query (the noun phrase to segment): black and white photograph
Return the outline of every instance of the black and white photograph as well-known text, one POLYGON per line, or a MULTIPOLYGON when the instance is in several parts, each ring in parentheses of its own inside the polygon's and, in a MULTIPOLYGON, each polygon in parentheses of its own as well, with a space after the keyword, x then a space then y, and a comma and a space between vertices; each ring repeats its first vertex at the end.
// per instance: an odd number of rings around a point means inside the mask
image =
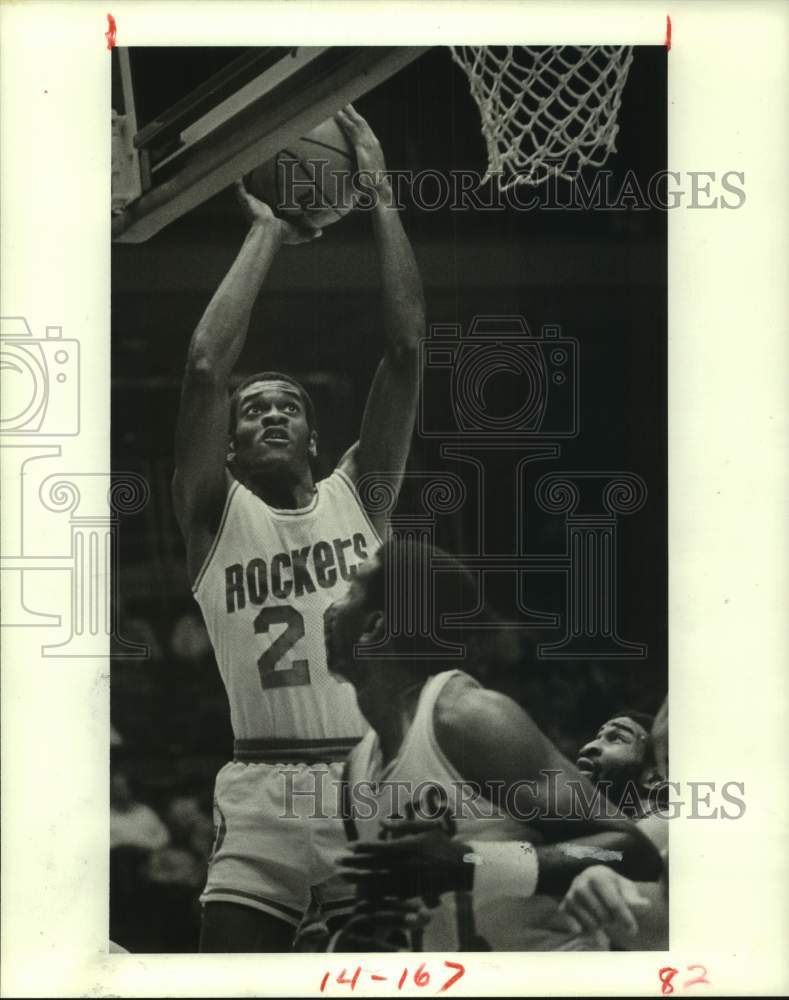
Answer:
POLYGON ((139 183, 141 194, 126 202, 122 181, 114 190, 112 274, 112 465, 119 484, 129 472, 149 484, 148 504, 120 532, 118 645, 111 672, 111 940, 133 951, 537 951, 667 947, 667 794, 667 198, 676 197, 666 170, 666 46, 627 47, 115 48, 113 110, 119 179, 139 183))
POLYGON ((78 1, 4 8, 4 136, 15 140, 3 168, 2 422, 3 880, 4 995, 596 995, 779 994, 789 981, 782 945, 789 912, 772 894, 786 878, 787 797, 775 793, 789 694, 778 660, 784 605, 786 403, 778 389, 787 362, 780 294, 785 254, 785 61, 779 4, 652 4, 360 3, 100 4, 78 1))

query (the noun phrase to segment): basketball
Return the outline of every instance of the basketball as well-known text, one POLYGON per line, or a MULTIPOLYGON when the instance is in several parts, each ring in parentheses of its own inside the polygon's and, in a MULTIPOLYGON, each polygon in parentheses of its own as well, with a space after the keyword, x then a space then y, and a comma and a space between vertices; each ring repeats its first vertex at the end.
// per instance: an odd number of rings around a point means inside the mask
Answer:
POLYGON ((253 170, 244 180, 249 193, 267 203, 279 217, 297 223, 304 215, 308 216, 312 224, 321 228, 336 223, 353 208, 351 179, 356 165, 354 152, 342 129, 334 119, 328 119, 305 136, 292 142, 272 159, 253 170))

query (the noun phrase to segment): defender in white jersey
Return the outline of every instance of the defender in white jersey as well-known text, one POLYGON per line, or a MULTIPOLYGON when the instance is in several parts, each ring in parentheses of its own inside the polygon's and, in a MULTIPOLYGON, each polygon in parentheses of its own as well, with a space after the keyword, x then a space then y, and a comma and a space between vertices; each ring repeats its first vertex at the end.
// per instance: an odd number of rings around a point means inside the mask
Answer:
MULTIPOLYGON (((458 563, 450 576, 446 554, 414 542, 395 539, 387 542, 359 571, 345 595, 327 613, 328 668, 353 682, 361 709, 372 728, 350 755, 344 774, 345 825, 350 839, 360 839, 356 856, 346 859, 352 879, 379 898, 394 895, 406 898, 472 888, 474 864, 459 864, 445 837, 439 838, 431 866, 408 868, 409 838, 382 844, 376 839, 392 816, 403 816, 407 803, 423 817, 430 812, 429 790, 435 790, 454 826, 459 850, 484 857, 483 845, 497 841, 520 840, 524 862, 520 880, 510 876, 492 887, 484 864, 479 868, 488 889, 476 902, 475 920, 471 920, 467 897, 455 896, 443 903, 425 934, 425 950, 478 948, 480 934, 494 950, 605 948, 586 934, 569 931, 559 913, 557 896, 583 868, 599 861, 602 848, 618 871, 643 880, 657 879, 661 870, 660 858, 650 841, 626 818, 599 816, 579 808, 579 792, 587 803, 594 800, 593 786, 553 745, 515 701, 483 688, 466 673, 414 656, 419 637, 392 634, 389 623, 402 619, 391 607, 399 592, 387 584, 394 580, 429 581, 433 635, 442 636, 442 622, 448 615, 476 606, 474 582, 458 563), (571 852, 561 848, 568 838, 576 842, 571 852), (430 571, 440 556, 441 571, 430 571)), ((463 635, 468 662, 495 654, 495 629, 463 635)), ((449 630, 443 637, 458 642, 459 635, 449 630)))
POLYGON ((363 119, 350 105, 336 116, 355 148, 359 168, 374 180, 376 199, 371 215, 381 274, 384 353, 367 400, 359 441, 347 452, 331 476, 315 484, 310 464, 318 445, 312 401, 302 387, 287 375, 268 371, 244 380, 230 398, 228 382, 247 337, 251 310, 272 261, 282 245, 307 242, 321 233, 285 222, 238 184, 237 191, 251 230, 194 333, 189 349, 176 437, 175 510, 186 541, 187 566, 194 593, 202 609, 228 695, 235 740, 234 760, 218 774, 215 797, 216 840, 205 891, 201 951, 285 951, 318 885, 329 913, 339 911, 349 888, 330 876, 337 847, 345 838, 339 819, 311 818, 304 799, 330 783, 340 761, 366 729, 351 686, 327 674, 323 615, 377 548, 382 525, 368 516, 354 487, 361 474, 381 472, 397 484, 405 465, 415 417, 419 381, 418 346, 424 331, 423 293, 414 257, 394 203, 379 142, 363 119))

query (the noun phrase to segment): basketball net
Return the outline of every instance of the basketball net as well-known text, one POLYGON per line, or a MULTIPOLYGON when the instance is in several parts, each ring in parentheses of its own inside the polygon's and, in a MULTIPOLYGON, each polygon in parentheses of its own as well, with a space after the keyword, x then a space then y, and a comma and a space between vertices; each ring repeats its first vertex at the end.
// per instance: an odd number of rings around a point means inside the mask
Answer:
POLYGON ((557 47, 485 47, 451 46, 453 59, 464 69, 482 118, 482 132, 487 145, 488 168, 482 183, 497 174, 502 191, 519 184, 539 185, 553 176, 574 180, 584 165, 601 166, 615 148, 622 93, 633 57, 631 46, 557 47))

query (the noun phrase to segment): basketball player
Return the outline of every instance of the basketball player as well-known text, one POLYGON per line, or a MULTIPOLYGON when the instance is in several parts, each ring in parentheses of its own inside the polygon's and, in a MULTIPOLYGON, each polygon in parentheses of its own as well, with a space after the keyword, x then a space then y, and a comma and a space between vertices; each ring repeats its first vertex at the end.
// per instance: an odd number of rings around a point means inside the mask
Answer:
POLYGON ((629 814, 641 817, 652 811, 658 804, 653 793, 659 791, 665 780, 657 762, 651 734, 654 720, 651 715, 627 709, 619 711, 602 725, 594 739, 588 742, 580 749, 575 766, 595 785, 601 787, 608 798, 629 814))
MULTIPOLYGON (((361 475, 375 471, 397 476, 404 471, 419 393, 418 344, 424 329, 423 293, 414 256, 395 208, 380 144, 365 120, 350 105, 336 116, 355 150, 358 168, 374 179, 377 200, 371 216, 381 275, 384 352, 368 397, 359 439, 328 478, 315 483, 310 464, 319 446, 313 406, 305 389, 289 376, 267 371, 244 380, 230 397, 229 379, 247 338, 251 309, 280 248, 311 241, 320 234, 306 217, 298 227, 275 216, 271 208, 236 186, 250 228, 240 251, 197 326, 189 347, 176 435, 175 512, 186 542, 187 568, 193 591, 201 607, 228 695, 235 740, 234 760, 219 771, 215 792, 216 839, 204 893, 201 951, 284 951, 311 900, 311 887, 325 881, 332 870, 324 857, 334 839, 345 837, 338 821, 296 819, 284 791, 315 790, 366 729, 352 687, 327 674, 322 618, 325 611, 379 544, 380 523, 363 508, 354 486, 361 475), (291 784, 282 780, 282 770, 292 763, 290 768, 291 784)), ((335 886, 324 885, 326 912, 337 912, 349 888, 337 878, 335 886)))
MULTIPOLYGON (((475 898, 496 878, 501 885, 523 883, 524 856, 520 844, 475 844, 451 843, 434 821, 394 821, 382 824, 387 835, 398 838, 361 846, 351 864, 367 866, 367 874, 356 876, 360 885, 379 894, 388 885, 426 884, 437 892, 468 884, 470 869, 467 861, 470 851, 483 866, 474 871, 473 885, 475 898)), ((667 822, 656 811, 660 804, 652 793, 667 777, 666 716, 663 708, 657 718, 629 710, 618 712, 599 729, 597 737, 582 747, 576 767, 613 800, 640 818, 639 830, 651 840, 667 865, 667 822)), ((660 950, 667 947, 668 922, 666 869, 658 881, 633 882, 606 864, 597 864, 593 854, 587 853, 587 867, 574 878, 558 908, 571 933, 629 950, 660 950)), ((555 862, 566 850, 553 846, 536 848, 533 858, 537 866, 555 862)), ((554 934, 539 936, 543 948, 554 950, 562 937, 559 921, 554 921, 554 934)), ((563 880, 553 878, 553 891, 561 889, 563 880)))
POLYGON ((664 860, 664 872, 659 882, 641 883, 635 882, 604 866, 596 865, 589 867, 575 878, 559 907, 571 926, 589 933, 605 932, 615 947, 625 950, 664 950, 668 948, 668 820, 658 812, 663 804, 653 792, 668 776, 668 707, 666 698, 654 719, 632 712, 621 712, 602 727, 595 741, 581 749, 578 768, 587 770, 590 763, 599 780, 621 781, 626 772, 640 790, 642 811, 646 815, 638 826, 655 844, 664 860))
MULTIPOLYGON (((397 539, 387 542, 359 571, 346 594, 329 608, 326 630, 329 668, 353 682, 360 707, 372 728, 348 758, 344 786, 349 836, 365 842, 351 868, 375 869, 377 856, 384 858, 376 883, 379 895, 413 896, 441 892, 443 871, 467 873, 459 888, 470 889, 475 865, 468 863, 468 846, 476 856, 484 842, 519 840, 520 865, 487 891, 484 912, 478 912, 476 925, 459 897, 454 906, 442 904, 425 932, 425 950, 464 950, 482 935, 498 950, 607 947, 568 933, 563 920, 558 944, 549 923, 558 916, 558 903, 547 896, 534 903, 527 898, 536 892, 556 894, 566 888, 575 874, 604 857, 626 876, 654 880, 661 872, 660 859, 649 840, 626 819, 584 816, 577 807, 575 789, 594 799, 592 786, 555 747, 516 703, 502 694, 484 689, 462 670, 442 670, 435 661, 415 658, 415 638, 388 634, 394 590, 387 581, 431 579, 434 635, 445 615, 475 605, 474 582, 458 563, 453 573, 429 573, 436 549, 397 539), (464 856, 459 859, 448 837, 435 830, 430 869, 397 864, 411 849, 407 838, 379 844, 378 837, 392 815, 403 815, 405 803, 424 816, 437 792, 464 856), (574 839, 572 851, 560 842, 574 839), (527 941, 525 927, 535 930, 527 941)), ((465 637, 468 661, 490 653, 471 635, 465 637)), ((357 881, 366 879, 363 872, 350 876, 357 881)), ((479 869, 485 879, 489 871, 483 863, 479 869)))

